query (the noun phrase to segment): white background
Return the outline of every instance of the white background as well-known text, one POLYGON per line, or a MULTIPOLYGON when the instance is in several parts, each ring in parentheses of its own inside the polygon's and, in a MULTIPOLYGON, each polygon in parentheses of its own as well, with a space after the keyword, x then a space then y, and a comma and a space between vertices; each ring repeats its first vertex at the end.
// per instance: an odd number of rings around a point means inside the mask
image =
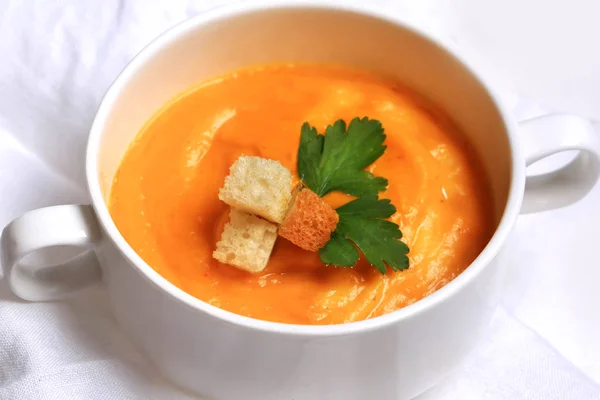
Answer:
MULTIPOLYGON (((26 210, 53 204, 88 202, 83 176, 83 157, 88 129, 101 96, 126 62, 153 37, 178 22, 224 1, 75 1, 0 1, 0 228, 26 210)), ((489 333, 465 364, 450 377, 420 399, 600 399, 600 267, 596 250, 600 233, 600 187, 596 187, 589 197, 574 206, 552 212, 522 216, 509 242, 506 257, 507 274, 502 302, 489 333)), ((381 1, 374 2, 452 39, 492 77, 517 118, 539 115, 551 110, 569 111, 600 120, 600 54, 598 50, 600 2, 579 0, 461 0, 381 1)), ((0 280, 0 399, 192 399, 163 381, 115 324, 103 288, 95 288, 69 301, 59 303, 27 304, 10 295, 6 283, 0 280)))

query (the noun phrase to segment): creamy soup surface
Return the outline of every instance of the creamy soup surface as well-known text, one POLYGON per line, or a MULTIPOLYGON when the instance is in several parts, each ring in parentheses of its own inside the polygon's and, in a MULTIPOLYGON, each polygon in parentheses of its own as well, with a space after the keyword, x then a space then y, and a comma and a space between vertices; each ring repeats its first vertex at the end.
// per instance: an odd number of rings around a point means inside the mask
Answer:
MULTIPOLYGON (((330 65, 269 65, 240 70, 193 87, 164 106, 142 129, 124 157, 115 177, 110 196, 109 209, 120 232, 136 252, 162 276, 186 292, 217 307, 242 315, 264 320, 298 324, 337 324, 373 318, 402 308, 438 290, 462 272, 484 248, 493 233, 494 222, 489 185, 482 173, 481 164, 461 134, 443 112, 400 84, 361 71, 330 65), (363 259, 353 268, 336 268, 323 265, 317 253, 306 252, 279 236, 266 270, 254 275, 216 261, 211 256, 228 216, 228 207, 217 196, 232 163, 242 154, 278 160, 296 175, 296 156, 302 123, 307 121, 321 132, 339 117, 349 122, 353 117, 365 117, 381 120, 387 136, 385 154, 368 170, 389 180, 389 188, 380 196, 391 199, 398 211, 390 219, 398 224, 410 249, 410 269, 399 272, 388 271, 384 276, 363 259)), ((333 192, 324 198, 336 208, 352 198, 333 192)))

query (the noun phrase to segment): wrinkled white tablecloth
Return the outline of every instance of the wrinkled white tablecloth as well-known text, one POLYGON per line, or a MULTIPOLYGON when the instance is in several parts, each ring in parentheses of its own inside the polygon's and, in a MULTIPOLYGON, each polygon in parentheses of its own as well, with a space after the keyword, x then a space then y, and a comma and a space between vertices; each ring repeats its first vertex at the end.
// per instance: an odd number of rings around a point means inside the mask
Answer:
MULTIPOLYGON (((54 204, 88 202, 83 174, 84 151, 88 130, 101 96, 125 63, 153 37, 177 22, 219 4, 224 1, 131 1, 105 0, 101 2, 56 1, 0 1, 0 227, 27 210, 54 204)), ((418 399, 561 400, 600 399, 600 267, 597 256, 597 239, 600 234, 600 186, 588 198, 573 206, 558 211, 521 217, 503 258, 508 268, 503 298, 488 335, 457 372, 418 399)), ((166 383, 120 329, 109 310, 105 291, 97 286, 68 301, 38 304, 22 302, 10 293, 5 281, 0 280, 0 400, 47 400, 195 399, 166 383)), ((481 43, 480 31, 460 22, 461 10, 442 0, 400 1, 376 1, 393 12, 404 13, 423 25, 442 33, 446 28, 453 39, 473 51, 469 43, 481 43)), ((519 119, 545 113, 536 103, 505 91, 503 97, 519 119)), ((494 70, 495 75, 502 76, 502 70, 494 70)))

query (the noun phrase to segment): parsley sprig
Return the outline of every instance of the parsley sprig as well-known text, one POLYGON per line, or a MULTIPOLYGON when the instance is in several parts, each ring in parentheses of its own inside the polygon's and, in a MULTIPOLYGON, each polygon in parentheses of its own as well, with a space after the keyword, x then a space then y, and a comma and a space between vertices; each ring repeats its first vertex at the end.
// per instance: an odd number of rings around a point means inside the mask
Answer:
POLYGON ((353 196, 374 195, 386 189, 388 181, 380 177, 376 177, 364 169, 380 157, 384 152, 386 148, 383 143, 386 137, 380 121, 365 118, 361 119, 357 118, 352 120, 346 130, 346 123, 341 119, 327 127, 324 135, 318 134, 316 129, 307 123, 302 124, 300 145, 298 153, 298 171, 301 181, 321 197, 332 191, 340 191, 353 196))
POLYGON ((319 134, 315 128, 306 123, 302 126, 300 144, 298 152, 298 173, 303 183, 321 197, 332 191, 340 191, 358 198, 336 209, 339 216, 339 222, 329 241, 319 252, 321 260, 327 265, 342 267, 353 267, 359 259, 361 251, 368 262, 373 265, 382 273, 386 273, 388 265, 394 271, 407 269, 409 265, 407 254, 409 250, 408 246, 399 240, 403 236, 398 225, 385 219, 390 217, 397 211, 389 199, 378 199, 378 193, 386 189, 389 182, 384 178, 375 176, 364 169, 382 156, 386 148, 383 144, 386 137, 380 121, 366 118, 353 118, 348 127, 342 119, 327 127, 324 134, 319 134))
POLYGON ((353 267, 359 259, 359 254, 357 248, 361 250, 367 260, 379 270, 382 274, 386 274, 386 264, 394 271, 403 270, 409 267, 407 254, 409 250, 407 245, 399 239, 403 236, 398 225, 382 218, 388 218, 396 212, 396 207, 392 205, 390 199, 379 199, 371 195, 358 198, 336 209, 339 216, 339 222, 329 242, 319 252, 321 260, 325 263, 341 267, 353 267))

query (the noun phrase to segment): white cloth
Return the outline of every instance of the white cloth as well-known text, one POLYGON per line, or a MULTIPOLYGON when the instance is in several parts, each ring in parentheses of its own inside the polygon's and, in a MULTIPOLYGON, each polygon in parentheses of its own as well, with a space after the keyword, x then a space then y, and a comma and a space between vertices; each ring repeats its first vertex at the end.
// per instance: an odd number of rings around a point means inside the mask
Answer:
MULTIPOLYGON (((83 175, 84 148, 88 129, 101 96, 122 67, 141 47, 167 27, 224 1, 123 1, 81 2, 75 1, 0 1, 0 227, 27 210, 54 204, 88 202, 83 175)), ((573 206, 558 211, 522 217, 507 245, 510 250, 504 258, 508 268, 503 299, 488 334, 457 372, 419 398, 420 400, 457 399, 516 400, 600 399, 600 296, 597 287, 600 277, 596 252, 600 215, 600 186, 588 198, 573 206)), ((0 280, 0 400, 47 400, 196 399, 165 382, 120 329, 109 310, 106 292, 99 286, 67 301, 39 304, 22 302, 10 293, 5 281, 0 280)), ((402 12, 433 29, 444 30, 450 17, 441 0, 401 1, 377 1, 395 12, 402 12)), ((507 93, 505 98, 519 119, 544 113, 534 103, 507 93)), ((475 34, 467 24, 462 31, 454 26, 453 38, 458 42, 475 34)))

